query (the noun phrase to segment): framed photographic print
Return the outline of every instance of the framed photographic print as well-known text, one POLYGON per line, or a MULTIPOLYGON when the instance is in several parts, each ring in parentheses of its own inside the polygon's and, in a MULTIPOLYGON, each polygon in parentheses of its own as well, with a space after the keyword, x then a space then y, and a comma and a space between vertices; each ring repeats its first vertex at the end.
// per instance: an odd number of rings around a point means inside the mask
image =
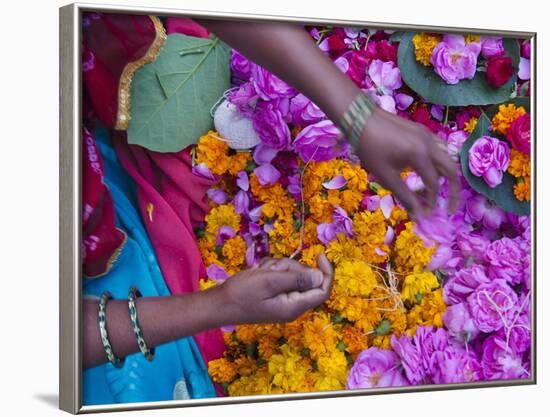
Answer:
POLYGON ((535 175, 535 33, 348 21, 337 21, 163 9, 70 4, 60 10, 60 408, 73 413, 312 398, 535 383, 535 175))

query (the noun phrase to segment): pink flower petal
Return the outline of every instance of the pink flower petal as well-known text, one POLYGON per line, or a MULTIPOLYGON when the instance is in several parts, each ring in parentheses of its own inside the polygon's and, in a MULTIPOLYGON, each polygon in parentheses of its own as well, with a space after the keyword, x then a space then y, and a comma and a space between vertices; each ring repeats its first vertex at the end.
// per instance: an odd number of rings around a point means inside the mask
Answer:
POLYGON ((335 189, 339 189, 347 185, 347 182, 343 175, 336 175, 332 180, 325 182, 322 184, 325 189, 333 190, 335 189))

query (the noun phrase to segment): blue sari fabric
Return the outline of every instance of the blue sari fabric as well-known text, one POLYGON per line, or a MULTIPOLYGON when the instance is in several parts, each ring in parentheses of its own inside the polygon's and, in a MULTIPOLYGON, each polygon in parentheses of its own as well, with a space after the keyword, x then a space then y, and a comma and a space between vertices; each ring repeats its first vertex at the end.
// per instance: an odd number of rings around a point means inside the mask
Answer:
MULTIPOLYGON (((215 390, 199 351, 192 337, 187 337, 155 347, 155 358, 150 363, 140 351, 127 356, 122 368, 117 369, 109 362, 83 371, 83 405, 90 405, 135 402, 162 401, 175 399, 216 397, 215 390)), ((133 183, 119 164, 115 153, 110 144, 110 133, 105 127, 97 126, 95 133, 95 138, 105 164, 105 181, 111 192, 115 207, 117 226, 127 234, 127 241, 109 273, 102 277, 91 280, 84 278, 83 287, 84 297, 99 297, 104 290, 110 291, 115 299, 126 299, 130 286, 135 285, 144 296, 166 296, 171 294, 165 284, 154 252, 135 206, 135 191, 133 183)))

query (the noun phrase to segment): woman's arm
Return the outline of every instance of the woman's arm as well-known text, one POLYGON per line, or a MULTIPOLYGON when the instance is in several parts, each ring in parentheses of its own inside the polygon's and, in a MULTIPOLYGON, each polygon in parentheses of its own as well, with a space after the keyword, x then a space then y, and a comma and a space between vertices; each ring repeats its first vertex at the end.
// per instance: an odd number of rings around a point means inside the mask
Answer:
MULTIPOLYGON (((271 72, 301 92, 318 105, 336 125, 354 98, 360 91, 358 87, 334 65, 332 61, 322 53, 308 33, 299 25, 265 22, 244 22, 201 19, 197 21, 248 58, 271 72)), ((358 154, 366 168, 375 174, 386 187, 392 190, 413 216, 422 215, 428 209, 433 208, 439 187, 438 178, 443 175, 449 179, 452 197, 451 206, 454 206, 458 191, 458 182, 455 165, 449 156, 437 146, 438 139, 422 126, 380 110, 375 110, 368 120, 362 133, 358 154), (412 166, 422 177, 428 192, 428 204, 425 208, 419 200, 405 185, 400 177, 400 171, 407 166, 412 166)))
MULTIPOLYGON (((206 330, 228 324, 261 323, 289 321, 294 319, 304 312, 324 302, 330 294, 332 279, 332 268, 323 254, 318 260, 319 269, 308 268, 295 261, 287 259, 277 260, 264 260, 260 266, 241 272, 230 278, 221 285, 205 291, 179 296, 155 297, 141 297, 136 300, 136 310, 145 341, 149 348, 206 330)), ((114 355, 121 358, 139 350, 130 320, 127 300, 109 300, 106 309, 106 325, 114 355)), ((95 366, 108 361, 101 341, 98 322, 98 301, 84 300, 84 369, 95 366)))

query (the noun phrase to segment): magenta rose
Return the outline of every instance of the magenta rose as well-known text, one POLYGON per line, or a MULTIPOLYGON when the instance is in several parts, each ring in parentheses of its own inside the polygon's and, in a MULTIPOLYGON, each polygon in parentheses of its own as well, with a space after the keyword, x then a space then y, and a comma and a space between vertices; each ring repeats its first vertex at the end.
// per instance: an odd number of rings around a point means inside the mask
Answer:
POLYGON ((494 335, 487 338, 483 344, 481 362, 484 378, 491 380, 513 379, 524 378, 528 378, 530 374, 529 370, 523 365, 523 361, 521 355, 512 348, 512 346, 506 344, 505 340, 494 335))
POLYGON ((485 36, 481 38, 481 53, 484 57, 488 59, 496 56, 500 56, 504 54, 504 49, 503 42, 502 38, 496 37, 485 36))
POLYGON ((304 95, 300 93, 291 99, 290 104, 290 112, 292 119, 292 123, 302 126, 318 122, 325 117, 325 114, 321 111, 317 105, 316 105, 304 95))
POLYGON ((482 177, 492 189, 502 182, 503 172, 507 169, 510 159, 510 151, 508 146, 505 142, 493 137, 487 136, 483 136, 478 138, 469 151, 469 159, 468 161, 470 170, 475 176, 482 177))
POLYGON ((231 69, 233 74, 238 78, 243 80, 247 80, 250 78, 251 70, 251 66, 256 65, 253 63, 237 51, 232 48, 231 55, 231 69))
POLYGON ((530 155, 530 116, 528 113, 524 113, 515 119, 510 125, 506 133, 506 136, 513 148, 525 154, 530 155))
POLYGON ((487 64, 486 78, 488 83, 493 87, 498 88, 504 85, 509 80, 512 75, 514 71, 512 63, 512 58, 507 56, 495 56, 490 58, 487 64))
POLYGON ((411 340, 405 333, 398 338, 393 334, 390 341, 393 351, 398 355, 408 380, 413 385, 417 385, 423 383, 426 377, 426 369, 423 367, 421 354, 418 348, 412 344, 411 340))
POLYGON ((502 278, 512 285, 516 285, 525 281, 524 275, 529 273, 529 265, 530 255, 528 245, 520 245, 521 238, 511 239, 504 236, 502 239, 496 240, 489 245, 485 254, 485 258, 489 265, 488 270, 488 276, 492 279, 502 278))
POLYGON ((396 354, 390 350, 382 350, 375 347, 372 347, 361 352, 357 357, 348 375, 347 384, 348 389, 379 387, 387 387, 404 386, 409 385, 405 377, 404 377, 398 364, 398 358, 396 354))
POLYGON ((295 149, 304 162, 311 160, 320 161, 327 161, 336 157, 343 155, 348 149, 346 141, 341 140, 341 133, 331 120, 323 120, 314 124, 308 126, 299 132, 295 139, 294 143, 295 149))
POLYGON ((286 149, 290 144, 291 140, 289 128, 283 117, 278 109, 274 107, 273 103, 267 102, 259 102, 253 115, 253 126, 263 143, 274 149, 281 150, 286 149))
POLYGON ((479 286, 490 282, 483 266, 474 263, 471 267, 460 269, 455 275, 448 279, 443 288, 444 298, 445 302, 449 305, 456 304, 466 301, 467 297, 471 295, 479 286))
POLYGON ((265 69, 257 65, 253 65, 251 68, 251 81, 258 95, 264 100, 268 100, 282 98, 289 98, 295 95, 296 91, 286 83, 265 69))
POLYGON ((518 299, 517 295, 507 283, 504 279, 495 279, 489 283, 480 285, 468 298, 468 304, 474 323, 482 332, 487 333, 500 330, 504 326, 513 322, 518 308, 518 299))
POLYGON ((465 340, 471 340, 476 337, 479 332, 472 319, 468 307, 465 303, 459 303, 448 307, 442 317, 443 321, 450 335, 462 343, 465 340))
POLYGON ((461 347, 450 346, 445 349, 434 353, 432 361, 432 380, 434 384, 458 383, 479 381, 483 378, 481 366, 475 354, 471 351, 467 351, 461 347))
POLYGON ((481 50, 480 44, 475 42, 466 43, 464 37, 460 35, 445 35, 442 41, 434 48, 430 62, 433 66, 436 73, 448 84, 456 84, 463 79, 471 79, 475 76, 478 56, 481 50))

